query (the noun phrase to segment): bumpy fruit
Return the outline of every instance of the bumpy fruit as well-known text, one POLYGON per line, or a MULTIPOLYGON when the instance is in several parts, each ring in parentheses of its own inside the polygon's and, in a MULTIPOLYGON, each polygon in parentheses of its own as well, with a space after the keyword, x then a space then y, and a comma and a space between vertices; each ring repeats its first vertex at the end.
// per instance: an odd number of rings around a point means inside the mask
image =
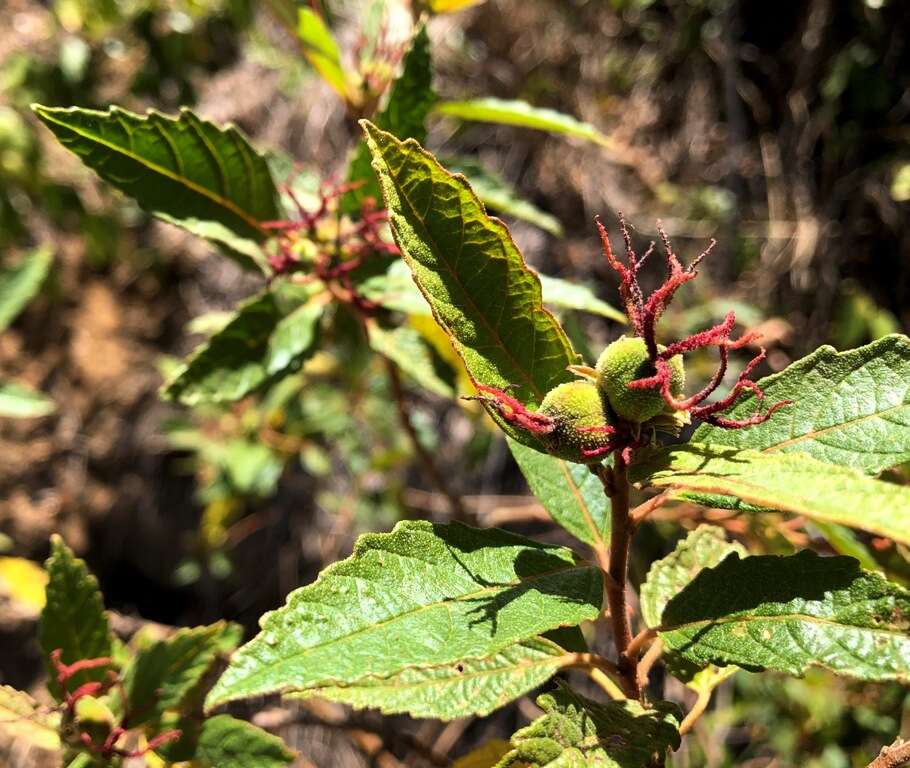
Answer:
MULTIPOLYGON (((628 385, 632 381, 652 376, 656 373, 649 358, 644 339, 636 337, 622 337, 609 345, 601 355, 596 365, 597 385, 606 396, 614 412, 622 418, 634 422, 644 422, 657 416, 671 411, 658 389, 630 389, 628 385)), ((676 355, 668 361, 671 369, 671 393, 677 398, 682 395, 685 378, 682 356, 676 355)), ((657 345, 660 352, 666 348, 661 345, 657 345)))
POLYGON ((596 463, 602 461, 609 449, 610 437, 613 431, 608 419, 608 411, 602 395, 594 383, 587 381, 574 381, 558 385, 545 396, 538 412, 553 419, 556 428, 545 438, 550 453, 568 461, 579 463, 596 463))

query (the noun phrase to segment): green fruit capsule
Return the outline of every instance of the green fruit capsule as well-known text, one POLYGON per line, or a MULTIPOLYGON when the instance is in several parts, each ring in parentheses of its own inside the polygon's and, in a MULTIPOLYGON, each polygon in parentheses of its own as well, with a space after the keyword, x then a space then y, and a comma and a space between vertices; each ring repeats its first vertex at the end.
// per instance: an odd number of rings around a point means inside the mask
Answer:
POLYGON ((594 383, 587 381, 572 381, 557 386, 546 395, 538 412, 553 419, 556 428, 545 439, 550 453, 568 461, 579 463, 600 463, 608 451, 612 429, 608 419, 608 411, 602 395, 594 383))
MULTIPOLYGON (((622 337, 606 347, 596 364, 597 385, 606 396, 614 412, 622 418, 634 422, 645 422, 663 413, 669 413, 673 410, 667 405, 658 389, 633 390, 628 385, 632 381, 653 376, 655 371, 647 352, 645 341, 638 337, 622 337)), ((676 355, 668 361, 671 369, 671 392, 675 398, 681 397, 685 381, 682 355, 676 355)), ((662 345, 657 345, 660 351, 667 349, 662 345)))

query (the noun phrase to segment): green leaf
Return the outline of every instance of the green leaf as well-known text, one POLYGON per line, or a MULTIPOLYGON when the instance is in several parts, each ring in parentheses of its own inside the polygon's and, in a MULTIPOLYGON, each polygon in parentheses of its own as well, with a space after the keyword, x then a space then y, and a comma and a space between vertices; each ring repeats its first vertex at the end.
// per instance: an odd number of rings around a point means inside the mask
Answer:
POLYGON ((179 629, 171 636, 140 651, 124 674, 124 683, 130 715, 130 726, 136 726, 161 716, 165 710, 178 708, 225 650, 225 636, 236 636, 236 630, 223 621, 209 626, 179 629))
MULTIPOLYGON (((49 579, 46 591, 47 601, 40 618, 38 636, 49 677, 48 686, 58 702, 63 696, 56 679, 56 671, 51 661, 51 653, 60 648, 62 664, 71 664, 78 661, 112 656, 112 637, 97 580, 88 570, 84 562, 76 557, 59 536, 55 535, 51 539, 51 554, 45 564, 49 579)), ((105 680, 109 668, 102 667, 78 672, 65 683, 71 692, 86 682, 105 680)))
POLYGON ((522 221, 532 224, 557 237, 563 236, 563 229, 558 219, 540 209, 530 202, 520 197, 514 188, 498 174, 487 170, 479 164, 468 159, 461 158, 457 160, 444 160, 446 166, 452 173, 460 173, 467 177, 474 192, 487 208, 522 221))
POLYGON ((513 749, 497 764, 496 768, 508 768, 520 766, 527 768, 582 768, 586 766, 601 768, 647 768, 664 763, 668 751, 680 746, 678 707, 668 702, 657 702, 649 709, 632 700, 614 701, 604 704, 584 698, 563 686, 554 692, 540 696, 537 701, 545 714, 512 736, 513 749))
MULTIPOLYGON (((702 424, 692 438, 700 442, 773 452, 802 452, 828 463, 847 466, 872 474, 910 460, 910 339, 901 335, 892 335, 860 348, 839 353, 831 346, 824 346, 780 372, 759 381, 769 403, 787 399, 794 402, 765 423, 740 430, 728 430, 702 424)), ((739 402, 729 413, 733 417, 744 417, 753 413, 756 407, 754 396, 750 395, 739 402)))
POLYGON ((802 453, 767 453, 694 443, 653 450, 643 454, 630 470, 631 481, 669 488, 681 492, 737 497, 750 505, 799 514, 811 519, 834 523, 871 532, 910 545, 910 488, 874 479, 856 470, 824 463, 802 453))
POLYGON ((390 328, 385 328, 377 323, 370 322, 368 326, 369 342, 373 350, 383 355, 396 364, 422 388, 446 398, 451 398, 455 396, 454 372, 439 356, 415 328, 406 325, 390 328))
MULTIPOLYGON (((654 628, 660 625, 661 616, 667 603, 687 586, 703 568, 716 566, 732 552, 744 556, 748 553, 739 543, 727 541, 724 530, 715 526, 702 524, 678 543, 673 552, 653 564, 640 590, 640 604, 643 618, 648 627, 654 628)), ((664 652, 664 660, 670 672, 695 691, 709 691, 737 672, 738 668, 732 666, 720 669, 711 665, 701 668, 681 658, 677 653, 669 649, 664 652)))
POLYGON ((477 5, 485 0, 429 0, 429 7, 433 13, 454 13, 477 5))
POLYGON ((523 445, 507 437, 508 445, 531 490, 553 519, 575 537, 591 546, 602 546, 610 528, 610 504, 600 480, 589 470, 588 466, 566 462, 523 445))
MULTIPOLYGON (((394 237, 419 287, 431 305, 436 320, 450 336, 471 377, 479 383, 500 388, 514 386, 513 395, 524 403, 539 404, 550 389, 571 378, 565 367, 578 361, 567 337, 553 315, 543 307, 539 278, 528 268, 503 223, 489 217, 463 177, 450 175, 412 139, 403 143, 364 120, 363 125, 383 191, 394 237)), ((503 427, 520 442, 536 442, 520 430, 503 427)))
POLYGON ((30 747, 47 751, 55 751, 61 748, 58 732, 61 718, 60 713, 52 709, 42 708, 26 693, 4 685, 0 685, 0 733, 30 747))
POLYGON ((713 568, 706 568, 666 606, 662 616, 660 636, 666 645, 694 664, 733 664, 753 670, 768 669, 802 676, 812 666, 820 666, 837 673, 872 681, 895 680, 910 683, 910 592, 873 573, 862 571, 855 559, 844 557, 821 557, 807 550, 793 556, 757 556, 740 559, 735 553, 713 568))
MULTIPOLYGON (((392 84, 386 106, 375 118, 375 125, 401 139, 412 138, 422 143, 426 140, 426 118, 437 98, 432 86, 432 67, 430 42, 425 25, 420 25, 415 33, 409 50, 404 58, 401 74, 392 84)), ((349 170, 348 179, 353 182, 364 181, 363 185, 352 191, 345 197, 345 211, 357 210, 365 197, 373 197, 378 203, 381 199, 381 193, 376 176, 371 167, 371 155, 365 141, 360 140, 349 170)))
POLYGON ((548 276, 538 273, 542 286, 544 301, 548 305, 561 308, 589 312, 622 323, 628 322, 625 315, 621 312, 597 297, 590 288, 558 278, 548 276))
POLYGON ((46 278, 53 259, 53 253, 47 248, 36 248, 29 253, 15 266, 4 267, 0 272, 0 332, 4 331, 37 293, 46 278))
POLYGON ((367 677, 345 686, 329 686, 312 689, 301 695, 306 698, 316 696, 362 708, 376 708, 386 714, 408 713, 413 716, 446 720, 471 716, 484 716, 516 699, 550 679, 571 657, 558 644, 543 638, 532 638, 509 646, 489 656, 440 665, 407 668, 387 678, 367 677))
POLYGON ((747 554, 745 548, 735 542, 727 542, 724 530, 715 526, 703 524, 687 535, 669 555, 653 563, 640 590, 640 602, 642 615, 648 627, 656 627, 660 625, 662 613, 670 599, 683 590, 703 568, 716 566, 730 554, 735 552, 743 556, 747 554))
POLYGON ((282 374, 304 359, 313 349, 318 323, 325 305, 314 299, 283 316, 281 302, 270 290, 245 301, 226 325, 196 349, 186 363, 179 367, 162 388, 162 397, 192 406, 201 403, 232 402, 244 397, 272 377, 282 374))
POLYGON ((33 104, 33 110, 62 143, 105 180, 136 200, 143 209, 164 220, 183 227, 193 233, 215 240, 249 256, 256 252, 256 244, 269 236, 261 223, 281 218, 277 191, 264 158, 255 151, 237 129, 232 126, 222 129, 184 109, 177 118, 151 111, 144 117, 114 107, 105 112, 74 108, 53 108, 33 104))
POLYGON ((348 80, 341 60, 340 50, 331 32, 320 15, 310 8, 302 7, 299 11, 297 34, 302 46, 305 57, 326 83, 332 87, 346 101, 349 94, 348 80))
POLYGON ((198 741, 195 758, 211 768, 283 768, 294 761, 294 755, 286 747, 281 739, 247 722, 236 719, 228 715, 218 715, 208 719, 203 723, 198 741))
POLYGON ((279 691, 284 692, 353 683, 369 675, 389 677, 410 667, 442 665, 491 655, 515 643, 559 626, 575 625, 599 614, 602 587, 600 571, 591 564, 578 562, 568 549, 547 546, 498 530, 478 530, 460 524, 434 525, 423 520, 400 522, 391 533, 361 535, 350 558, 327 568, 315 583, 291 593, 285 606, 261 618, 262 632, 234 655, 229 667, 208 696, 207 708, 235 699, 279 691))
POLYGON ((589 123, 582 122, 569 115, 547 108, 535 107, 521 100, 505 100, 488 97, 462 101, 448 101, 438 103, 434 108, 434 112, 466 121, 474 121, 516 126, 581 138, 606 147, 612 147, 612 141, 589 123))
POLYGON ((45 395, 35 390, 13 382, 0 382, 0 417, 23 418, 30 418, 46 416, 54 412, 56 408, 54 401, 45 395))

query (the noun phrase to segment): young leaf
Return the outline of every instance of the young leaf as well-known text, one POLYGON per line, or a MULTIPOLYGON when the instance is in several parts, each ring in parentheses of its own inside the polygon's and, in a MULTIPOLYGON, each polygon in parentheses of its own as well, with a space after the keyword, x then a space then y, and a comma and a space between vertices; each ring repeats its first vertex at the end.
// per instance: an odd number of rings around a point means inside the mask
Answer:
MULTIPOLYGON (((498 388, 514 386, 513 394, 524 403, 539 403, 551 388, 571 378, 565 366, 578 362, 567 337, 552 314, 543 307, 539 279, 529 270, 503 223, 489 217, 465 180, 447 172, 414 141, 401 142, 364 121, 363 125, 384 196, 396 242, 440 325, 446 330, 474 381, 498 388)), ((527 435, 511 429, 513 438, 528 443, 527 435)))
POLYGON ((735 542, 727 541, 723 529, 709 525, 700 525, 697 529, 689 533, 687 537, 679 542, 673 552, 653 564, 640 591, 640 602, 642 615, 648 627, 656 627, 660 625, 663 611, 667 603, 687 586, 703 568, 716 566, 733 552, 743 556, 747 554, 745 548, 735 542))
POLYGON ((545 714, 512 736, 513 749, 497 764, 496 768, 564 768, 581 768, 585 766, 608 768, 646 768, 664 763, 668 750, 679 748, 680 743, 678 707, 668 702, 655 702, 650 709, 633 700, 615 701, 603 704, 582 697, 564 686, 554 692, 540 696, 537 701, 545 714))
POLYGON ((0 417, 21 418, 35 418, 45 416, 55 412, 56 406, 53 400, 40 392, 16 383, 0 381, 0 417))
POLYGON ((415 328, 406 325, 390 328, 385 328, 374 322, 368 322, 369 343, 373 350, 383 355, 396 364, 422 388, 446 398, 455 397, 454 373, 436 353, 415 328))
POLYGON ((609 501, 600 482, 587 466, 566 462, 522 445, 507 437, 508 445, 531 490, 553 519, 575 537, 591 546, 602 546, 609 533, 610 523, 610 512, 609 501))
MULTIPOLYGON (((39 622, 38 635, 49 677, 49 688, 57 700, 62 699, 62 692, 56 681, 56 670, 51 660, 52 653, 60 649, 62 663, 69 664, 79 661, 112 656, 112 637, 97 580, 88 570, 84 562, 76 557, 59 536, 55 535, 51 539, 51 553, 45 565, 49 579, 46 591, 46 603, 39 622)), ((108 668, 100 667, 80 671, 67 681, 67 688, 72 691, 87 682, 105 680, 108 668)))
MULTIPOLYGON (((892 334, 864 347, 839 353, 831 346, 824 346, 780 372, 758 382, 768 402, 783 400, 794 401, 782 413, 762 424, 739 430, 728 430, 702 424, 692 438, 700 442, 773 452, 804 452, 821 461, 847 466, 872 474, 910 460, 910 338, 892 334)), ((749 416, 755 409, 755 398, 751 395, 741 399, 729 413, 732 418, 749 416)))
POLYGON ((178 708, 203 677, 212 667, 219 655, 224 652, 224 637, 236 635, 234 628, 222 622, 207 626, 179 629, 172 636, 158 642, 139 652, 132 664, 124 674, 124 683, 130 716, 130 725, 136 726, 161 716, 165 710, 178 708))
POLYGON ((735 664, 752 670, 769 669, 802 676, 814 664, 842 674, 873 681, 894 680, 910 683, 910 592, 874 574, 862 571, 854 559, 845 557, 821 557, 807 550, 793 556, 754 556, 741 559, 734 553, 716 567, 704 569, 683 591, 668 603, 662 614, 660 635, 666 646, 696 664, 735 664))
POLYGON ((219 128, 184 109, 177 118, 152 111, 143 117, 113 106, 106 112, 74 108, 53 108, 33 104, 34 111, 62 143, 105 180, 136 200, 141 207, 156 216, 206 238, 213 239, 249 256, 268 235, 261 223, 281 218, 277 191, 266 163, 235 127, 219 128))
POLYGON ((194 759, 211 768, 283 768, 294 761, 294 756, 279 738, 245 721, 236 719, 228 715, 220 715, 206 719, 202 726, 194 759))
MULTIPOLYGON (((376 126, 402 139, 412 138, 423 144, 426 137, 426 118, 436 99, 432 86, 432 67, 429 37, 425 25, 420 25, 415 33, 409 50, 404 59, 400 76, 392 84, 386 106, 375 118, 376 126)), ((350 192, 345 198, 345 210, 357 209, 364 198, 371 197, 378 202, 382 199, 380 189, 371 165, 371 155, 365 141, 360 140, 348 176, 350 182, 364 181, 362 185, 350 192)))
POLYGON ((319 74, 338 94, 342 99, 347 100, 350 94, 348 82, 341 60, 340 50, 331 32, 320 15, 310 8, 303 7, 299 8, 298 26, 298 37, 302 44, 304 56, 319 74))
POLYGON ((234 655, 228 668, 207 697, 208 709, 234 699, 278 691, 295 691, 353 683, 369 675, 388 678, 410 667, 453 664, 467 658, 482 658, 555 627, 577 624, 598 615, 602 596, 601 572, 593 565, 578 561, 568 549, 543 545, 499 530, 478 530, 460 524, 436 525, 423 521, 400 522, 391 533, 361 535, 350 558, 327 568, 315 583, 291 593, 285 606, 262 617, 262 632, 234 655))
POLYGON ((37 248, 25 256, 18 264, 0 269, 0 332, 4 331, 35 295, 45 280, 53 259, 52 251, 45 248, 37 248))
POLYGON ((386 714, 408 713, 412 716, 448 720, 475 715, 484 716, 543 684, 568 662, 569 657, 563 648, 545 638, 532 638, 509 646, 491 655, 442 665, 407 668, 387 678, 367 677, 348 685, 315 688, 302 695, 307 698, 317 696, 361 708, 369 707, 376 708, 386 714))
POLYGON ((731 496, 742 500, 752 507, 775 509, 871 532, 910 545, 910 488, 870 478, 859 471, 822 462, 802 453, 767 453, 694 443, 646 452, 630 471, 632 481, 673 489, 685 493, 707 494, 714 500, 731 496))
POLYGON ((434 108, 434 112, 467 121, 474 121, 516 126, 581 138, 606 147, 612 147, 612 141, 589 123, 582 122, 569 115, 551 109, 535 107, 521 100, 505 100, 489 97, 471 100, 439 102, 434 108))
POLYGON ((271 377, 281 374, 304 359, 313 349, 318 323, 325 305, 313 299, 284 316, 279 301, 273 292, 267 290, 244 303, 224 327, 196 349, 186 363, 179 368, 165 384, 162 390, 163 397, 193 406, 202 403, 231 402, 244 397, 271 377))
POLYGON ((0 733, 37 749, 48 751, 55 751, 61 748, 58 732, 60 725, 60 716, 58 712, 41 707, 26 693, 4 685, 0 685, 0 733))

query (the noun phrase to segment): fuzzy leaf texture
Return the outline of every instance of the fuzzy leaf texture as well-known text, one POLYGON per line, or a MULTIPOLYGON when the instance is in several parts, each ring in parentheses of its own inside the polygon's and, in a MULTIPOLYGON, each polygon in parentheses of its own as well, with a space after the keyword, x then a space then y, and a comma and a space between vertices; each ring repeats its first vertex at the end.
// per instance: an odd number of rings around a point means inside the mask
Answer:
POLYGON ((106 112, 75 108, 55 108, 33 105, 36 114, 63 144, 101 177, 135 200, 145 211, 196 234, 220 242, 249 257, 254 257, 257 244, 269 236, 261 223, 281 218, 277 191, 265 160, 233 126, 221 128, 184 109, 176 118, 152 111, 143 117, 113 106, 106 112))
MULTIPOLYGON (((901 335, 890 335, 863 347, 843 352, 824 346, 778 373, 761 380, 759 384, 765 392, 767 402, 790 400, 794 402, 765 423, 740 430, 728 430, 703 424, 694 434, 693 441, 773 452, 803 452, 821 461, 851 467, 872 474, 910 460, 910 339, 901 335)), ((729 413, 733 417, 746 417, 756 410, 754 395, 742 399, 729 413)))
MULTIPOLYGON (((539 404, 550 389, 572 378, 565 367, 578 361, 568 338, 552 314, 542 306, 540 279, 528 268, 502 221, 490 218, 464 178, 447 173, 433 157, 412 140, 401 142, 364 121, 363 125, 389 213, 393 234, 406 262, 440 325, 445 329, 475 382, 502 389, 514 385, 513 395, 525 403, 539 404)), ((504 426, 514 439, 535 445, 528 435, 504 426)))
MULTIPOLYGON (((58 702, 62 697, 62 691, 56 681, 56 671, 51 662, 51 654, 57 649, 62 649, 61 660, 66 665, 77 661, 112 656, 113 641, 97 580, 88 570, 83 560, 77 558, 58 535, 51 538, 51 553, 45 565, 49 578, 46 590, 46 604, 40 617, 38 636, 49 677, 48 687, 58 702)), ((70 692, 88 681, 104 681, 108 668, 82 670, 67 681, 67 687, 70 692)))
POLYGON ((485 716, 544 683, 565 665, 569 657, 559 645, 544 638, 532 638, 509 646, 489 656, 441 665, 408 668, 388 678, 368 677, 346 686, 327 686, 307 692, 304 697, 317 696, 361 708, 376 708, 386 714, 408 713, 413 716, 446 720, 472 716, 485 716))
POLYGON ((171 376, 162 389, 163 397, 191 406, 201 403, 231 402, 242 398, 274 376, 280 375, 301 362, 313 348, 319 320, 323 311, 323 304, 312 300, 284 315, 281 302, 273 292, 266 291, 245 302, 226 325, 195 350, 187 361, 171 376))
POLYGON ((767 453, 694 443, 684 445, 658 449, 644 453, 629 472, 632 481, 676 490, 734 497, 754 507, 775 509, 870 532, 910 545, 910 488, 874 479, 857 470, 828 464, 801 453, 767 453))
POLYGON ((54 401, 42 393, 18 383, 0 381, 0 417, 21 418, 36 418, 52 414, 56 409, 54 401))
POLYGON ((262 617, 262 632, 239 650, 207 698, 207 708, 235 699, 279 691, 288 692, 356 682, 367 676, 389 677, 411 667, 449 664, 487 656, 553 628, 578 624, 599 614, 603 579, 595 565, 579 562, 568 549, 543 545, 499 530, 479 530, 459 524, 436 525, 423 521, 400 522, 391 533, 361 535, 350 558, 327 568, 313 584, 290 593, 286 606, 262 617))
POLYGON ((533 449, 507 438, 508 445, 531 490, 553 519, 575 537, 592 546, 602 546, 608 537, 610 528, 610 511, 609 500, 599 479, 586 466, 563 461, 533 449))
POLYGON ((631 700, 615 701, 603 704, 584 698, 563 685, 553 693, 540 696, 537 701, 545 714, 526 727, 516 732, 511 739, 513 748, 495 767, 502 768, 643 768, 663 764, 668 751, 680 747, 680 737, 678 732, 679 714, 676 706, 667 702, 656 702, 651 709, 631 700))
POLYGON ((0 685, 0 734, 35 748, 47 751, 56 751, 61 747, 58 733, 61 718, 59 713, 46 707, 41 707, 26 693, 4 685, 0 685))
MULTIPOLYGON (((687 535, 668 555, 652 564, 645 581, 640 588, 640 604, 643 618, 648 627, 654 628, 660 625, 661 616, 667 603, 687 586, 703 568, 715 566, 733 552, 745 557, 747 553, 740 543, 727 541, 724 530, 719 527, 703 524, 687 535)), ((673 651, 667 648, 664 654, 664 661, 673 675, 695 690, 711 689, 736 672, 737 668, 733 666, 720 669, 711 665, 701 668, 686 661, 673 651)))
POLYGON ((527 128, 579 138, 607 147, 613 146, 611 140, 592 125, 578 120, 572 116, 547 108, 536 107, 519 100, 506 100, 490 97, 464 101, 447 101, 438 103, 433 110, 437 113, 466 121, 485 122, 527 128))
POLYGON ((0 332, 4 331, 37 293, 46 278, 53 259, 51 251, 43 248, 37 248, 28 253, 14 266, 6 266, 0 269, 0 332))
POLYGON ((754 556, 740 559, 735 553, 714 568, 704 569, 683 591, 668 603, 662 615, 660 635, 666 646, 696 664, 733 664, 754 670, 768 669, 801 676, 812 666, 819 666, 837 673, 872 681, 895 680, 910 683, 910 592, 874 573, 862 571, 852 557, 821 557, 807 550, 793 556, 754 556))
POLYGON ((224 647, 225 635, 236 634, 236 629, 222 622, 207 626, 179 629, 172 636, 157 642, 139 652, 133 663, 126 671, 124 685, 131 717, 130 724, 136 726, 161 716, 165 710, 178 708, 206 673, 211 669, 224 647))
MULTIPOLYGON (((425 25, 420 25, 414 35, 409 49, 404 58, 401 74, 392 84, 385 107, 375 118, 375 124, 381 129, 389 132, 402 139, 412 138, 422 143, 426 140, 426 118, 436 99, 432 86, 432 67, 430 42, 425 25)), ((358 145, 348 173, 349 182, 363 181, 363 185, 345 195, 345 210, 350 211, 357 208, 365 198, 372 197, 377 203, 381 202, 381 193, 376 176, 371 166, 371 154, 366 142, 361 140, 358 145)))
POLYGON ((247 722, 236 719, 228 715, 220 715, 207 719, 202 726, 193 760, 211 768, 283 768, 293 762, 294 756, 279 738, 247 722))

